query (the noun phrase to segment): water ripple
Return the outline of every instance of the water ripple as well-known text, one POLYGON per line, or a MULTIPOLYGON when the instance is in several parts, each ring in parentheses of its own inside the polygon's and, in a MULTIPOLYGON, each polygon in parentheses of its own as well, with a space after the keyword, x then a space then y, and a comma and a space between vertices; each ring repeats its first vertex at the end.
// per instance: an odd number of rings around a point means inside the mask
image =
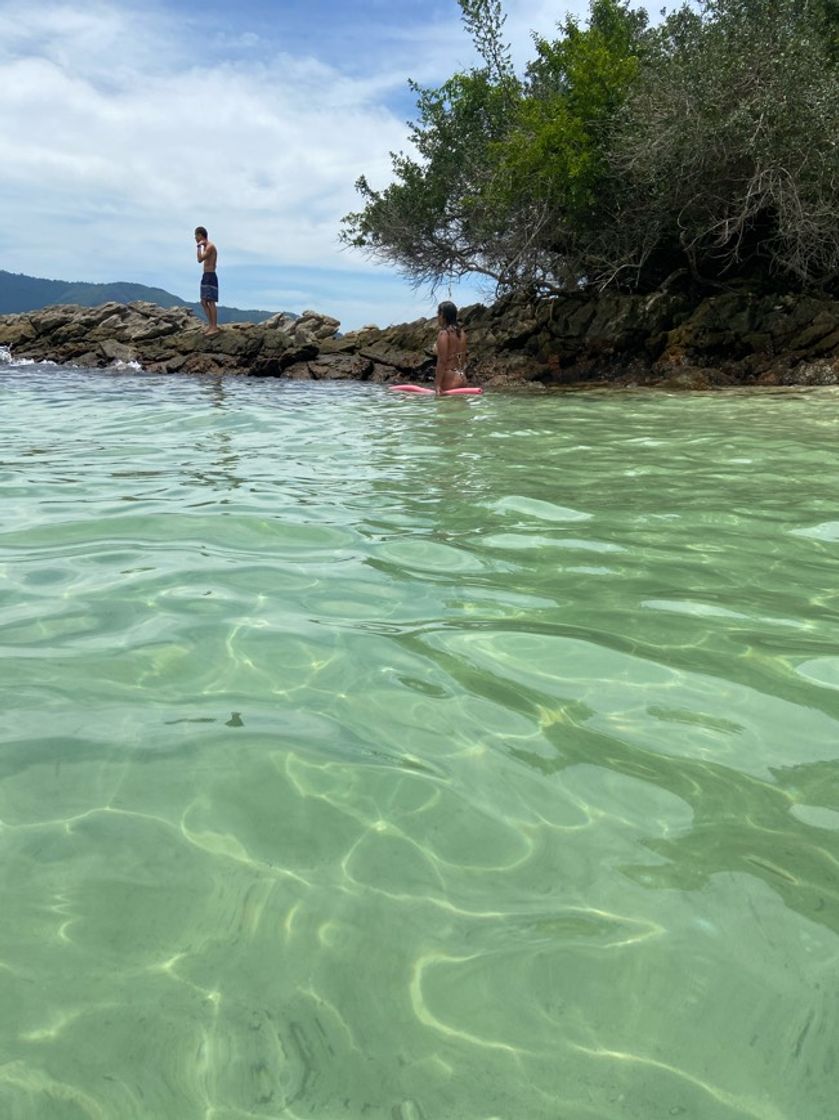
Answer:
POLYGON ((531 399, 487 393, 476 408, 409 407, 380 388, 63 370, 0 359, 0 678, 3 695, 0 802, 4 903, 0 915, 0 1115, 36 1120, 315 1118, 606 1120, 796 1120, 833 1115, 836 1072, 831 1012, 839 922, 839 642, 833 391, 705 396, 591 393, 531 399))

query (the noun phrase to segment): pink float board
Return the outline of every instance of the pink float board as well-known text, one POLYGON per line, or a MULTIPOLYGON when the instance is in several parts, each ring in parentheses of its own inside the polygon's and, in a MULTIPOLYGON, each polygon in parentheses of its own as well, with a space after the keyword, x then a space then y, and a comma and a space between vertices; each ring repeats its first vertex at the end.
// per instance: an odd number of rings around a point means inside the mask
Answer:
MULTIPOLYGON (((411 393, 428 394, 434 395, 434 390, 430 388, 411 384, 400 384, 390 386, 391 390, 411 393)), ((484 391, 479 387, 462 387, 444 391, 441 395, 480 395, 484 391)))

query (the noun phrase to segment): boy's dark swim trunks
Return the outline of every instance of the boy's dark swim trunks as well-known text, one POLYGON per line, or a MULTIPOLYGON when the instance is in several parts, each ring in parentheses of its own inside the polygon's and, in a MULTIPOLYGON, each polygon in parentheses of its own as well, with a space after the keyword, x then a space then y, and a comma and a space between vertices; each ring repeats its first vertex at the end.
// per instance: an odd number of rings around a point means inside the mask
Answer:
POLYGON ((207 271, 202 274, 200 289, 200 300, 210 302, 218 302, 218 279, 216 273, 207 271))

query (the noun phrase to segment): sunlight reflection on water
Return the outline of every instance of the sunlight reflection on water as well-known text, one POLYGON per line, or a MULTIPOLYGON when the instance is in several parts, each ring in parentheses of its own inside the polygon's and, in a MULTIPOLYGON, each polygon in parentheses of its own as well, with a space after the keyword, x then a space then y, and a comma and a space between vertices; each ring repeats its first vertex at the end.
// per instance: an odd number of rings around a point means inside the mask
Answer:
POLYGON ((832 1025, 839 926, 839 663, 834 392, 758 395, 488 395, 466 402, 398 399, 379 387, 179 378, 18 367, 0 367, 0 624, 3 736, 0 752, 0 835, 5 891, 0 923, 0 1115, 42 1120, 110 1117, 236 1120, 245 1116, 431 1118, 803 1120, 831 1115, 837 1087, 832 1025))

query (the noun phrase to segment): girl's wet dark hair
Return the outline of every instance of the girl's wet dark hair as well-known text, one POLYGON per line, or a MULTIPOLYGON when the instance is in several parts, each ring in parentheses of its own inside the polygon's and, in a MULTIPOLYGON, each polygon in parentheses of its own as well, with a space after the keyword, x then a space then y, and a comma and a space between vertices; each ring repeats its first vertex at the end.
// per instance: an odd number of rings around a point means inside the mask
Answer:
POLYGON ((459 326, 457 320, 458 313, 456 305, 450 301, 442 301, 438 307, 438 314, 442 317, 444 325, 446 329, 455 329, 459 331, 459 326))

